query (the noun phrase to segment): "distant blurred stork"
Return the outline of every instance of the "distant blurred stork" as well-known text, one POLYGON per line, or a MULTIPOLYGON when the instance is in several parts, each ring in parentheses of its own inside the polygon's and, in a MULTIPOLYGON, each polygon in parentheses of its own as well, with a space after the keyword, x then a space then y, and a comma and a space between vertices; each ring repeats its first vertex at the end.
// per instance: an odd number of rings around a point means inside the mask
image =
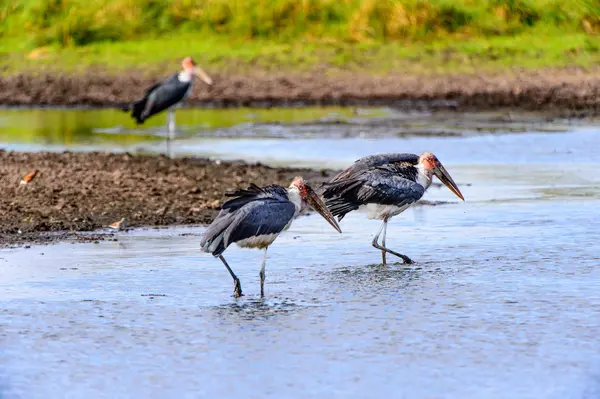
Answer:
POLYGON ((210 253, 221 260, 231 275, 234 281, 234 297, 243 296, 240 281, 227 263, 222 254, 230 244, 237 243, 239 247, 264 249, 264 253, 259 274, 260 280, 261 296, 264 296, 265 269, 267 250, 281 232, 287 230, 298 214, 307 206, 311 207, 327 220, 341 234, 341 230, 334 218, 323 202, 302 177, 295 177, 288 189, 278 185, 269 185, 262 188, 252 184, 246 189, 242 189, 226 196, 233 197, 224 203, 220 212, 204 234, 200 243, 202 251, 210 253))
POLYGON ((434 175, 438 177, 453 193, 463 200, 465 199, 449 174, 435 155, 427 152, 420 155, 399 153, 384 154, 369 156, 359 159, 351 166, 334 177, 330 182, 326 183, 323 195, 326 200, 326 204, 339 221, 349 212, 359 209, 367 210, 369 219, 378 219, 384 222, 372 241, 374 247, 381 250, 383 265, 386 265, 386 253, 390 253, 403 259, 406 264, 414 263, 410 258, 389 249, 385 246, 387 223, 390 218, 401 213, 421 198, 431 183, 434 175), (377 242, 382 231, 383 236, 381 245, 377 242))
POLYGON ((167 125, 167 151, 170 156, 170 141, 173 137, 175 130, 175 120, 174 109, 179 105, 188 97, 193 85, 193 77, 197 76, 207 84, 212 86, 212 79, 199 67, 196 64, 192 58, 188 56, 182 62, 182 71, 174 74, 165 80, 155 84, 146 91, 144 97, 124 107, 122 111, 131 112, 131 116, 136 120, 137 124, 143 124, 146 119, 168 108, 167 125))

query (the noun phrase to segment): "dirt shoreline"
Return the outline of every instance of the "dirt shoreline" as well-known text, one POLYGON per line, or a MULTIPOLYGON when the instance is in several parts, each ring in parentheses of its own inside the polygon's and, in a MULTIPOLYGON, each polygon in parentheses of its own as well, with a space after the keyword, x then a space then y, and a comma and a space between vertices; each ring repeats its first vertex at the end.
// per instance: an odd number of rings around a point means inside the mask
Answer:
POLYGON ((170 159, 163 156, 134 156, 129 154, 89 153, 21 153, 0 150, 0 247, 67 241, 92 241, 113 237, 114 231, 106 227, 124 217, 128 228, 175 225, 209 224, 217 213, 226 192, 246 185, 251 182, 261 185, 275 183, 287 186, 294 176, 301 175, 317 186, 335 173, 327 170, 317 171, 308 169, 274 168, 259 164, 248 164, 241 162, 224 162, 193 158, 170 159), (39 173, 28 185, 19 185, 20 181, 28 172, 38 169, 39 173))
MULTIPOLYGON (((386 105, 410 109, 423 109, 485 110, 499 108, 513 108, 531 111, 545 111, 570 117, 600 115, 600 71, 577 68, 564 68, 554 70, 530 71, 508 71, 502 74, 424 75, 416 76, 404 75, 400 72, 379 76, 368 75, 358 72, 342 72, 330 73, 326 70, 301 73, 257 72, 252 75, 240 75, 210 71, 216 83, 211 87, 197 84, 188 105, 211 107, 255 106, 260 107, 314 105, 386 105)), ((169 72, 149 77, 136 72, 108 75, 100 72, 81 75, 69 75, 45 73, 35 74, 22 74, 0 77, 0 106, 119 106, 143 94, 145 89, 157 80, 165 77, 169 72)))

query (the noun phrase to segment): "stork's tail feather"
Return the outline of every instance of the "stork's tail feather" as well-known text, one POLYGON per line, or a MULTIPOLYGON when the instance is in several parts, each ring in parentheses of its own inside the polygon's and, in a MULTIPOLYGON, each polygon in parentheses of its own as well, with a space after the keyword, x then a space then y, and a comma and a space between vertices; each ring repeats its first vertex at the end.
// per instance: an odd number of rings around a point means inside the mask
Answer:
POLYGON ((204 243, 204 245, 201 245, 201 250, 204 252, 210 253, 214 256, 216 257, 220 255, 224 252, 226 248, 223 242, 223 241, 222 237, 218 237, 217 240, 204 243), (217 244, 215 245, 212 244, 217 244))
POLYGON ((215 256, 221 255, 225 250, 229 244, 225 240, 226 229, 231 225, 231 218, 226 215, 221 215, 221 218, 217 217, 205 232, 200 242, 201 251, 209 253, 215 256))
POLYGON ((361 181, 357 180, 355 181, 339 180, 341 181, 330 182, 324 183, 321 188, 324 198, 333 199, 338 197, 343 196, 347 193, 360 187, 361 181))
POLYGON ((359 208, 361 204, 357 203, 351 202, 343 198, 337 197, 329 198, 325 200, 326 205, 334 216, 338 217, 338 221, 341 221, 346 214, 359 208))
POLYGON ((142 124, 146 118, 144 117, 143 113, 146 106, 146 98, 123 106, 121 108, 122 111, 127 113, 131 112, 131 116, 135 119, 137 124, 142 124))
POLYGON ((208 240, 206 236, 201 240, 200 245, 202 251, 204 252, 211 253, 214 257, 221 255, 225 251, 226 247, 224 243, 223 234, 218 234, 217 236, 208 238, 208 240))

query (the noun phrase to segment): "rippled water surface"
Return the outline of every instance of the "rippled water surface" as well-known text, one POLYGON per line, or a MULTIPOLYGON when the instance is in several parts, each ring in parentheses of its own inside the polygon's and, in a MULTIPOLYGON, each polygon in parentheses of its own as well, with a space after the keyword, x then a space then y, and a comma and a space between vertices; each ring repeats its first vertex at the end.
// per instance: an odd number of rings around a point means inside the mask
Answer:
MULTIPOLYGON (((450 117, 399 114, 391 110, 328 110, 311 118, 307 110, 300 120, 264 113, 261 120, 189 128, 175 143, 178 154, 202 154, 224 158, 267 159, 270 163, 341 167, 364 154, 392 151, 435 151, 459 184, 467 202, 458 202, 446 188, 431 187, 425 199, 444 201, 445 205, 415 207, 393 219, 388 230, 388 245, 412 257, 418 264, 380 266, 380 253, 369 245, 380 224, 353 213, 341 222, 341 236, 316 215, 301 217, 269 249, 265 300, 260 300, 258 276, 261 252, 231 248, 224 254, 242 281, 245 297, 233 300, 231 278, 219 261, 197 250, 203 227, 138 230, 119 234, 118 240, 89 244, 64 244, 0 250, 0 398, 124 397, 159 398, 171 397, 250 398, 316 397, 497 398, 596 398, 600 396, 600 179, 600 129, 591 123, 548 123, 529 116, 457 115, 450 117), (440 137, 430 133, 436 129, 449 133, 440 137)), ((130 150, 161 151, 162 145, 149 127, 146 140, 136 134, 135 145, 108 138, 103 142, 87 138, 73 144, 59 141, 32 144, 4 132, 5 148, 54 148, 130 150)), ((117 137, 115 125, 107 123, 88 136, 117 137)), ((93 127, 95 111, 86 111, 93 127)))

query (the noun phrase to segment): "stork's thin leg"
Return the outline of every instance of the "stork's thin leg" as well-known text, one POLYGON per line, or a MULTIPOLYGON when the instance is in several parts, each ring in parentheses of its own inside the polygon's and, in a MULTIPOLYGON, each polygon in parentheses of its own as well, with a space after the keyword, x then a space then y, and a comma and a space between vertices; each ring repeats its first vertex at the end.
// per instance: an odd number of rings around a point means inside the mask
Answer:
MULTIPOLYGON (((384 231, 384 238, 387 224, 387 221, 384 221, 374 238, 372 244, 374 247, 379 249, 377 242, 382 231, 384 231)), ((383 266, 386 266, 386 263, 385 250, 382 249, 382 260, 383 266)))
MULTIPOLYGON (((386 265, 385 261, 385 257, 384 253, 386 252, 399 257, 403 259, 404 263, 409 264, 414 263, 410 258, 406 256, 391 250, 385 247, 385 243, 383 246, 378 244, 377 242, 382 231, 385 231, 387 227, 387 220, 384 220, 383 224, 374 238, 371 244, 376 248, 382 250, 382 257, 384 261, 383 265, 386 265)), ((384 235, 385 237, 385 232, 384 235)))
MULTIPOLYGON (((386 240, 387 224, 387 220, 385 220, 383 224, 383 229, 382 246, 385 247, 386 245, 386 240)), ((386 265, 386 253, 383 249, 382 251, 382 263, 385 267, 386 265)))
POLYGON ((168 157, 171 157, 171 141, 174 137, 175 127, 175 118, 174 111, 173 109, 169 109, 167 119, 167 153, 168 157))
POLYGON ((265 272, 265 268, 267 256, 267 251, 268 247, 264 248, 264 253, 261 265, 260 274, 259 272, 260 280, 260 287, 261 297, 264 297, 264 290, 265 272))
POLYGON ((240 281, 239 279, 231 269, 222 255, 217 256, 223 263, 229 272, 232 277, 234 281, 234 297, 239 297, 243 295, 240 281))

